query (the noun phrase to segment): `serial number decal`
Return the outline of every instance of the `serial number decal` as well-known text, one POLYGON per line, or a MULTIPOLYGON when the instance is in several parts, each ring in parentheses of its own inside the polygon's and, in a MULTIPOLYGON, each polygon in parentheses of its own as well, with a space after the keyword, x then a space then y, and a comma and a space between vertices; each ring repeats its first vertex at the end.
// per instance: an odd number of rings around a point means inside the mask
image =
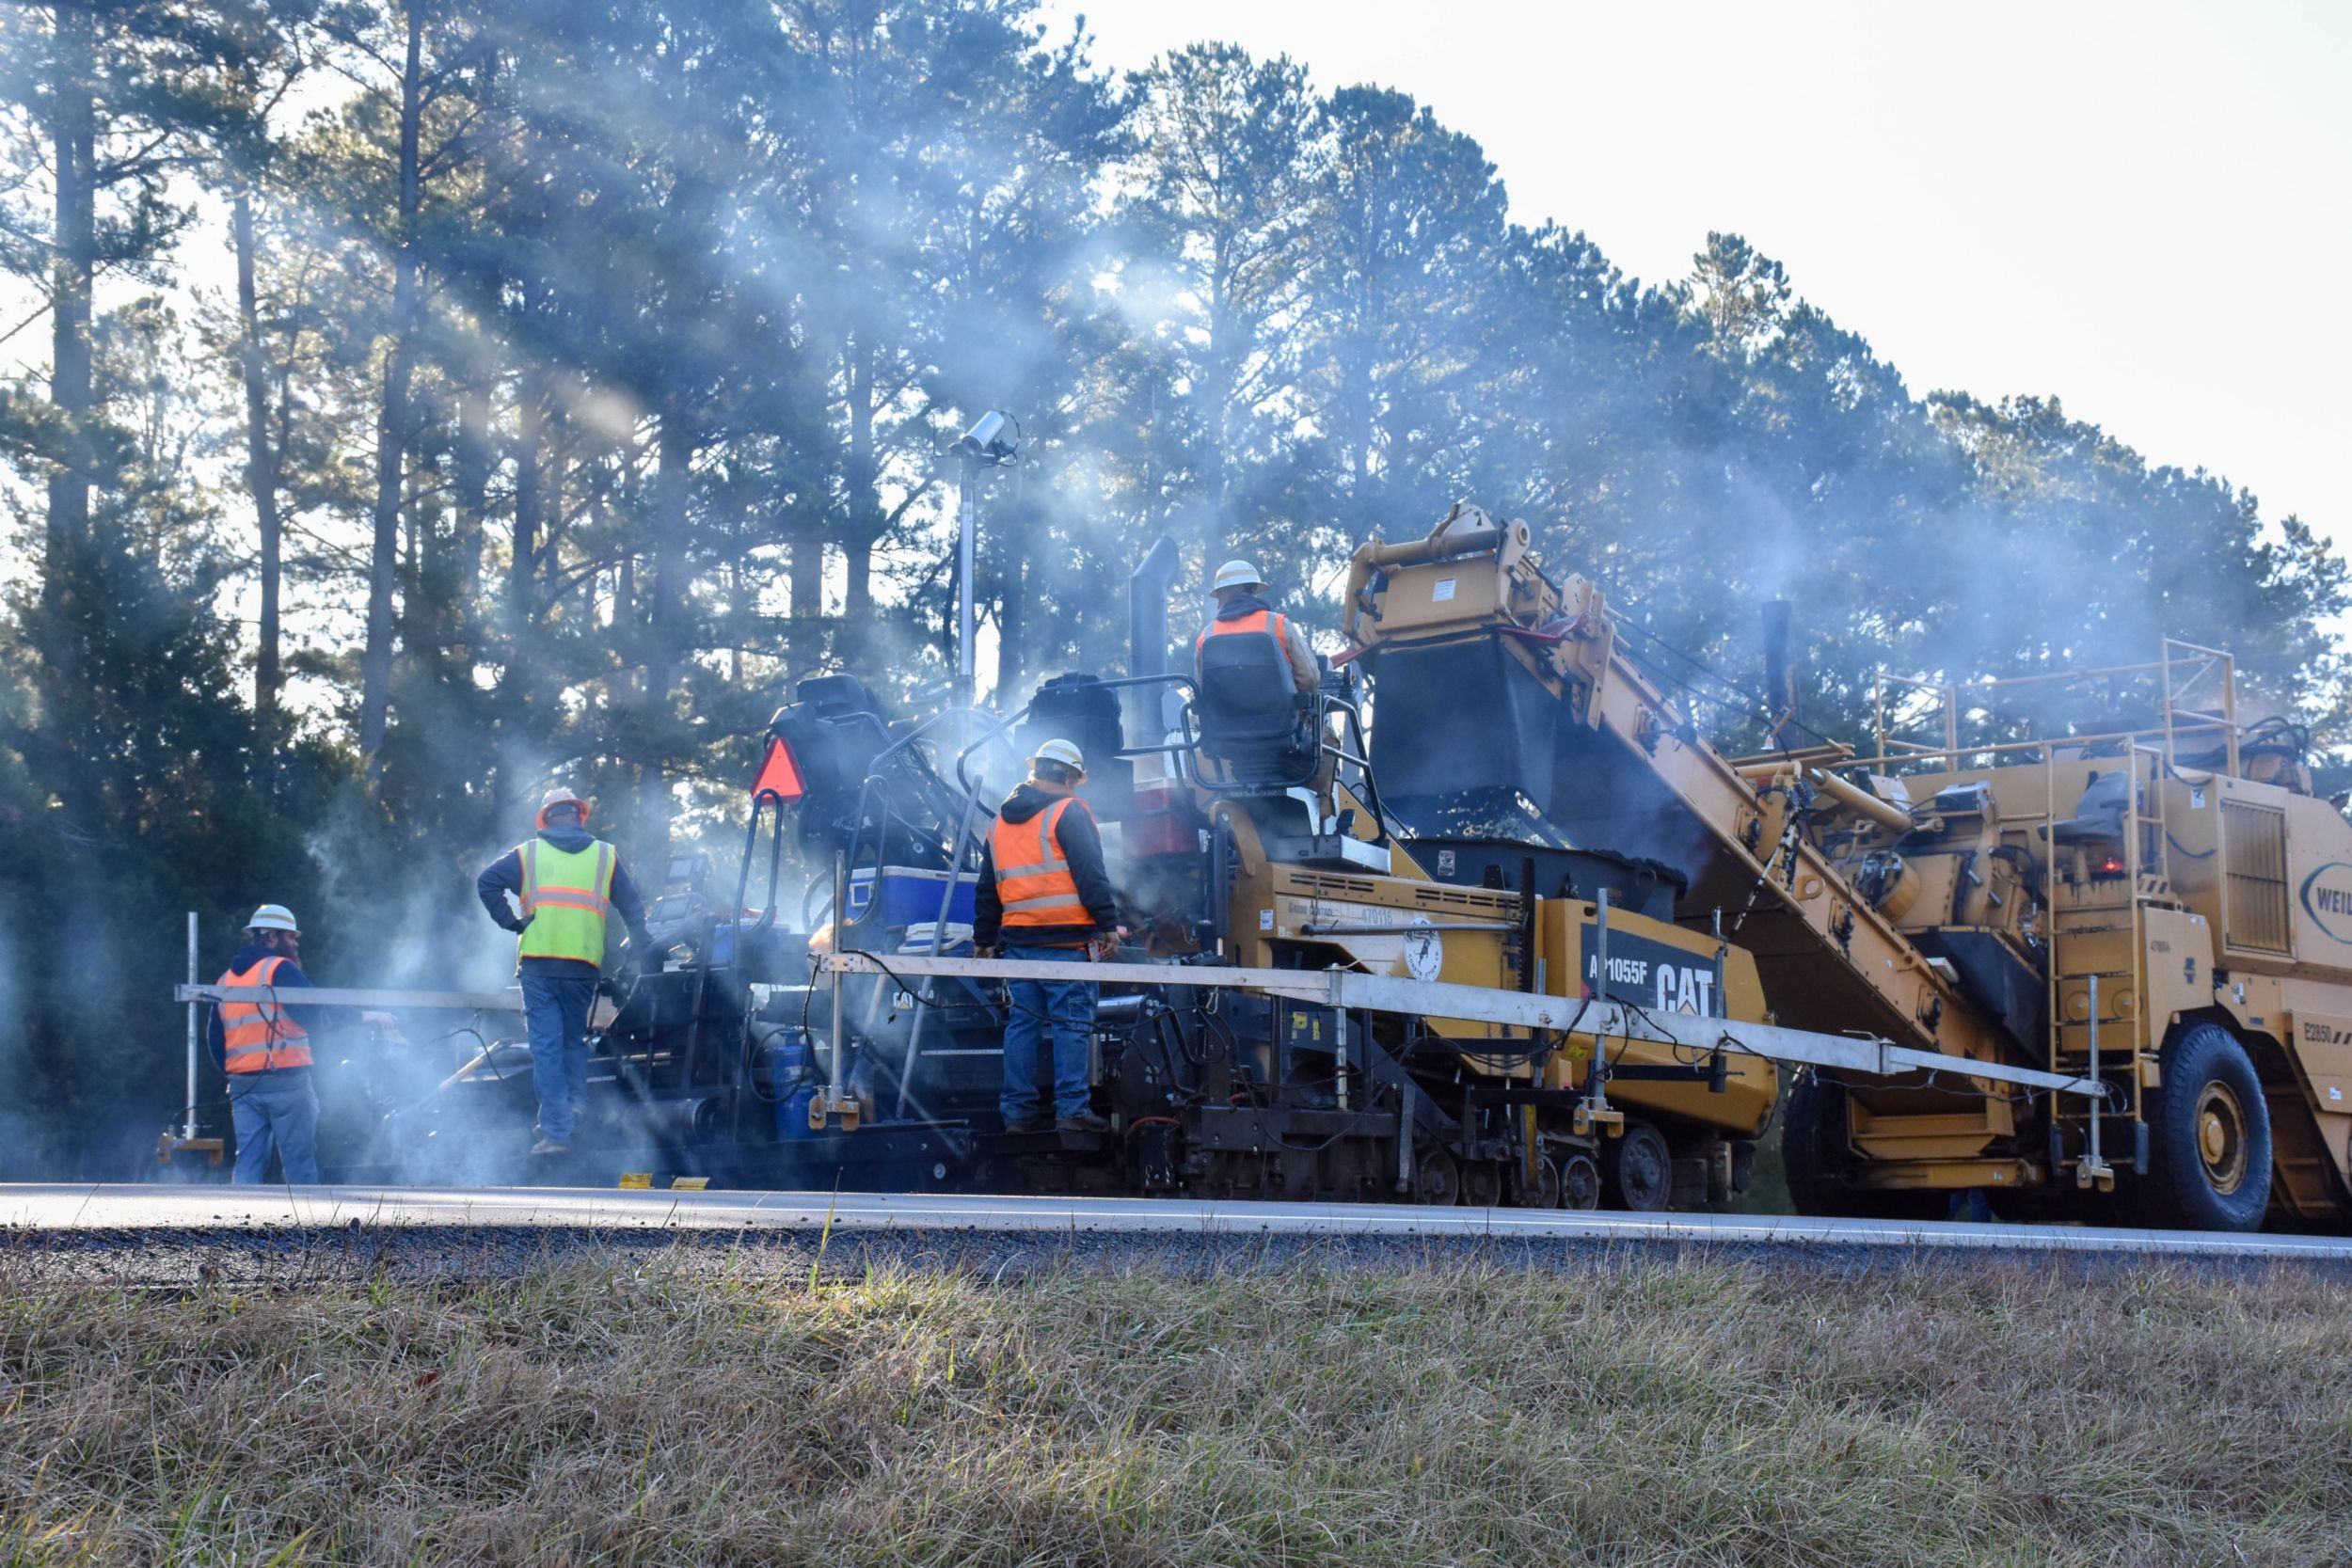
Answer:
POLYGON ((1597 923, 1585 922, 1581 932, 1585 987, 1598 997, 1658 1010, 1720 1017, 1721 1009, 1711 960, 1702 960, 1684 950, 1611 927, 1606 977, 1600 975, 1597 923))

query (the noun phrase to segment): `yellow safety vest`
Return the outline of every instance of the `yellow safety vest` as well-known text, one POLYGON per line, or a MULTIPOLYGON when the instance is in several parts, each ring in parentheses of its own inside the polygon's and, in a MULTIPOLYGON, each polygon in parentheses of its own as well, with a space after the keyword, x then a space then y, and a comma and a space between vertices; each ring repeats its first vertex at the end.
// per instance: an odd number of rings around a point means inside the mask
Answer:
POLYGON ((579 851, 564 851, 536 837, 518 847, 523 866, 522 910, 529 923, 519 938, 518 954, 520 958, 556 958, 601 967, 606 952, 606 929, 615 856, 611 845, 598 841, 579 851))

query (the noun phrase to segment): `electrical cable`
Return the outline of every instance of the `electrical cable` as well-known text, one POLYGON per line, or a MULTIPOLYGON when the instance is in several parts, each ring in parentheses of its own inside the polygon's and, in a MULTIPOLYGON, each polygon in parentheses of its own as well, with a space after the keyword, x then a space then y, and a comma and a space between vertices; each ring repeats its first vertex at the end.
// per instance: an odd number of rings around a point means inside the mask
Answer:
POLYGON ((2170 848, 2177 854, 2188 860, 2199 861, 2210 859, 2217 852, 2217 848, 2210 848, 2201 852, 2189 850, 2173 835, 2168 828, 2165 832, 2165 838, 2170 848))

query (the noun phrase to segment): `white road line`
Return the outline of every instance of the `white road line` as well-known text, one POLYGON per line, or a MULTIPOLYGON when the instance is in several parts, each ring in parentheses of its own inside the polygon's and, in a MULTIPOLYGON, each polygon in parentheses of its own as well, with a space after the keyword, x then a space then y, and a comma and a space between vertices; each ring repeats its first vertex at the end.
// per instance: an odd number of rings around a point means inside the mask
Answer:
POLYGON ((605 1189, 329 1187, 263 1188, 0 1184, 0 1223, 18 1244, 34 1235, 98 1230, 173 1229, 221 1232, 283 1227, 619 1229, 693 1231, 790 1230, 832 1226, 835 1231, 1246 1237, 1261 1236, 1490 1238, 1511 1242, 1664 1243, 1713 1246, 1777 1244, 1925 1250, 1951 1248, 2352 1261, 2352 1238, 1767 1216, 1623 1213, 1307 1203, 814 1193, 621 1191, 605 1189))

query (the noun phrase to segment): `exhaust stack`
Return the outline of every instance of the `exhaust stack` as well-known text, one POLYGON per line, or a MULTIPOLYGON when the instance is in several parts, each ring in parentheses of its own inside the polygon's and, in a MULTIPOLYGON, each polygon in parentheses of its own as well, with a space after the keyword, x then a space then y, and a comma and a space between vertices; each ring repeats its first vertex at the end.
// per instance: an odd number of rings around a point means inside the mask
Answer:
POLYGON ((1783 730, 1798 718, 1797 690, 1790 653, 1792 602, 1785 599, 1766 600, 1762 607, 1762 623, 1765 689, 1770 740, 1777 745, 1783 730))
MULTIPOLYGON (((1167 673, 1168 639, 1168 601, 1182 561, 1175 542, 1164 533, 1155 542, 1130 577, 1130 674, 1137 677, 1167 673)), ((1125 694, 1129 730, 1144 744, 1156 744, 1169 727, 1167 718, 1166 688, 1131 688, 1125 694)))

